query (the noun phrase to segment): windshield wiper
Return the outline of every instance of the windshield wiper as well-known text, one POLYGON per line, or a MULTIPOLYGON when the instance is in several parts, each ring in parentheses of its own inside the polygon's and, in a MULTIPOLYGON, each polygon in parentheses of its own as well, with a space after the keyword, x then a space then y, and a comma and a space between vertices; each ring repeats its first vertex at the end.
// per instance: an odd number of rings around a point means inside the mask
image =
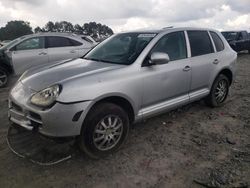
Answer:
POLYGON ((101 59, 89 58, 83 58, 83 59, 95 61, 99 62, 108 63, 114 64, 118 64, 118 63, 106 60, 101 59))
POLYGON ((100 59, 90 58, 86 58, 84 57, 83 59, 95 61, 98 61, 99 63, 100 59))

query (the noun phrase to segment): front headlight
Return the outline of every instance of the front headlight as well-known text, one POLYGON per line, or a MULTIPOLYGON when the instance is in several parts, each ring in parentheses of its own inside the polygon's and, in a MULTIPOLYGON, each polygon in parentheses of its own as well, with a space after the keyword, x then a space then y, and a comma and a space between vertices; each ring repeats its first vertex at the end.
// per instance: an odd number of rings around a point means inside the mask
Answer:
POLYGON ((44 107, 48 107, 52 106, 55 102, 61 91, 62 90, 61 85, 54 85, 39 92, 35 94, 31 97, 31 103, 37 106, 44 107))

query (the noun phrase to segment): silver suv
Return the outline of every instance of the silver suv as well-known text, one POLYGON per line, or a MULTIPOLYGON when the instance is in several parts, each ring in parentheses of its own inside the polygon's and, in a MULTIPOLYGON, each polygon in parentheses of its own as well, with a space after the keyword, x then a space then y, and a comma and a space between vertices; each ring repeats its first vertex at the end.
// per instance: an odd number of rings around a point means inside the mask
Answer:
POLYGON ((54 32, 50 33, 41 33, 23 36, 14 40, 1 48, 0 49, 0 87, 4 87, 7 83, 9 74, 13 73, 16 75, 21 75, 25 71, 30 68, 36 66, 43 66, 47 64, 52 64, 58 61, 81 57, 87 53, 96 43, 88 36, 81 35, 77 35, 70 33, 59 33, 54 32))
POLYGON ((23 74, 10 93, 9 102, 9 118, 11 122, 27 129, 37 131, 44 135, 52 137, 76 137, 81 149, 90 156, 97 158, 112 153, 120 147, 127 137, 131 124, 160 113, 165 112, 194 101, 204 98, 208 105, 215 107, 220 106, 225 100, 234 78, 237 55, 230 47, 222 35, 217 31, 210 29, 184 28, 173 28, 154 31, 139 31, 116 34, 98 45, 82 58, 35 70, 31 70, 23 74))

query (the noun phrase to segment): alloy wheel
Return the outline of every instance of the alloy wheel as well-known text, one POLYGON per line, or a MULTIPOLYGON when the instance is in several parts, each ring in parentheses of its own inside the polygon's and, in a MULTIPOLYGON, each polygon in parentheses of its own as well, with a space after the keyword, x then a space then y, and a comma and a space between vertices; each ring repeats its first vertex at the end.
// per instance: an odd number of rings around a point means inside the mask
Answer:
POLYGON ((226 80, 220 80, 218 84, 215 91, 215 98, 218 103, 222 103, 225 99, 228 91, 227 83, 226 80))
POLYGON ((96 126, 93 135, 93 140, 95 147, 97 147, 99 150, 104 151, 109 150, 116 146, 117 144, 121 138, 123 131, 123 123, 119 116, 113 115, 109 115, 100 120, 99 122, 96 126))

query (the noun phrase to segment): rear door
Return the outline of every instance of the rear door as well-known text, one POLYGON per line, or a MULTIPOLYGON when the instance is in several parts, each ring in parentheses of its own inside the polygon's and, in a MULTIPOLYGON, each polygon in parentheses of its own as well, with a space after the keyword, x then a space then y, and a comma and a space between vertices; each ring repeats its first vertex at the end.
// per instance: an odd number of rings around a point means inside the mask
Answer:
POLYGON ((190 45, 191 53, 191 59, 190 57, 192 72, 192 76, 190 88, 190 100, 193 101, 197 99, 207 95, 209 92, 210 88, 210 84, 212 80, 214 75, 213 74, 215 71, 217 65, 220 61, 216 55, 214 49, 213 44, 210 38, 208 31, 202 30, 196 30, 190 31, 192 30, 188 31, 187 32, 188 36, 190 45))
POLYGON ((83 44, 79 42, 66 37, 56 36, 49 36, 47 37, 46 38, 46 45, 48 48, 48 52, 49 62, 56 62, 62 60, 70 59, 79 57, 79 46, 81 46, 83 44))
POLYGON ((11 51, 11 55, 12 63, 15 73, 15 74, 19 75, 21 74, 28 69, 35 66, 39 66, 48 63, 48 58, 47 49, 45 49, 45 38, 43 37, 34 37, 27 39, 14 46, 10 51, 11 51))

